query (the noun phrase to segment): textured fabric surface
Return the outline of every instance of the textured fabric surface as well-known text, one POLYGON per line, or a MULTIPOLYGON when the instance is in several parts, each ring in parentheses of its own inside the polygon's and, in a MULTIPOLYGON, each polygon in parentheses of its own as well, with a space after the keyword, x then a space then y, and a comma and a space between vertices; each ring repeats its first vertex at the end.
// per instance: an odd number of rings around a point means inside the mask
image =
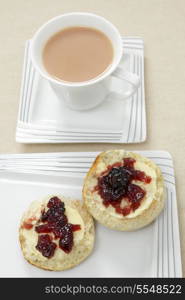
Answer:
MULTIPOLYGON (((31 37, 40 25, 49 19, 62 13, 73 11, 87 11, 97 13, 107 18, 117 26, 123 36, 141 36, 145 43, 145 85, 147 112, 148 137, 146 143, 133 145, 124 145, 125 150, 142 150, 146 149, 161 150, 166 150, 170 152, 174 160, 177 188, 177 196, 180 224, 180 228, 183 268, 185 277, 185 204, 184 197, 185 191, 184 178, 185 164, 184 157, 185 141, 184 124, 185 102, 184 98, 185 90, 185 41, 184 37, 185 29, 185 0, 92 0, 63 0, 52 1, 48 0, 30 1, 18 0, 14 1, 8 0, 4 1, 0 0, 0 35, 1 39, 0 56, 0 80, 1 84, 0 93, 0 132, 1 136, 0 153, 39 152, 64 151, 101 151, 114 148, 114 145, 96 144, 36 145, 23 145, 15 143, 15 131, 19 100, 22 66, 25 41, 31 37)), ((123 145, 115 145, 115 148, 121 148, 123 145)))

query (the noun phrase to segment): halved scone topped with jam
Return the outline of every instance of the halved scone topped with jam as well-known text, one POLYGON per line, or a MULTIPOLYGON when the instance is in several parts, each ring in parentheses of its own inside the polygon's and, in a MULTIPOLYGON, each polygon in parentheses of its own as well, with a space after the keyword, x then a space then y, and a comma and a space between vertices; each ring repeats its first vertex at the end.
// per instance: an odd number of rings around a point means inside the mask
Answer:
POLYGON ((77 265, 87 257, 89 256, 93 248, 94 242, 94 224, 91 216, 81 201, 68 198, 61 196, 50 196, 41 201, 36 201, 32 202, 29 208, 25 213, 22 218, 19 230, 19 238, 23 254, 26 260, 32 264, 40 268, 49 270, 58 271, 71 268, 77 265))
POLYGON ((88 210, 97 221, 112 229, 126 231, 135 230, 145 226, 153 221, 160 213, 164 206, 164 186, 163 177, 160 168, 151 160, 136 153, 124 151, 125 150, 109 150, 100 154, 93 163, 84 181, 83 194, 83 199, 88 210))

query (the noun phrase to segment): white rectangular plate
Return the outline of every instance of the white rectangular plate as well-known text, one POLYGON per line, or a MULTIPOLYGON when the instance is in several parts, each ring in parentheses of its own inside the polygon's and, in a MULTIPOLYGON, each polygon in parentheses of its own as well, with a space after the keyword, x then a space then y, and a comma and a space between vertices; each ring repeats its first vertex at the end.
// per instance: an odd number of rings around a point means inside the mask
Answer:
POLYGON ((21 216, 29 205, 31 201, 42 198, 48 194, 61 194, 81 199, 82 186, 84 177, 97 153, 93 152, 56 153, 0 155, 0 177, 1 209, 0 227, 1 229, 1 241, 0 254, 1 260, 0 277, 182 277, 178 220, 174 173, 172 159, 168 152, 160 151, 141 151, 140 153, 151 159, 160 166, 164 176, 166 189, 166 206, 162 214, 150 225, 140 230, 133 232, 121 232, 110 230, 98 224, 96 227, 96 240, 94 250, 91 256, 78 266, 70 270, 61 272, 51 272, 38 269, 27 263, 24 259, 21 252, 18 239, 18 229, 21 216))
MULTIPOLYGON (((100 105, 93 109, 86 111, 75 111, 68 109, 61 99, 58 99, 47 81, 40 76, 33 66, 30 57, 29 49, 30 41, 27 41, 25 51, 20 102, 17 126, 16 131, 16 141, 23 143, 95 143, 136 143, 143 142, 146 138, 146 118, 145 105, 144 82, 144 44, 142 39, 137 37, 125 37, 123 40, 124 58, 122 62, 124 68, 134 73, 138 74, 141 80, 141 84, 138 90, 132 98, 124 100, 116 100, 113 92, 109 97, 108 101, 105 101, 100 105)), ((118 80, 113 80, 110 88, 115 91, 119 91, 123 89, 122 81, 118 80)))

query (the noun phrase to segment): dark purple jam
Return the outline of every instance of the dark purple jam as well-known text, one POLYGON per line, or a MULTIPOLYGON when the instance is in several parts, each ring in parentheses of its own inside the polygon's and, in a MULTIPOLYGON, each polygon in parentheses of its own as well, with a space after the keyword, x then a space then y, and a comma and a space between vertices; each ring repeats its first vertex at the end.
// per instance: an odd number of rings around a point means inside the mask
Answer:
POLYGON ((108 167, 106 171, 102 173, 98 180, 98 183, 95 189, 99 194, 103 200, 103 203, 106 207, 110 205, 114 207, 117 213, 119 213, 125 216, 129 214, 132 211, 136 210, 140 206, 141 200, 146 196, 146 191, 139 186, 132 183, 133 180, 137 181, 141 181, 147 184, 151 183, 151 177, 146 175, 145 172, 140 171, 135 169, 134 166, 135 160, 131 158, 126 158, 123 160, 123 164, 117 163, 113 165, 108 167), (122 208, 120 204, 123 199, 127 201, 127 205, 122 208))
POLYGON ((50 259, 54 254, 57 244, 52 241, 54 236, 55 239, 59 239, 59 246, 64 252, 68 253, 72 250, 73 244, 73 232, 81 229, 80 225, 68 223, 67 215, 66 217, 65 212, 65 207, 64 203, 58 197, 54 197, 49 200, 47 205, 48 209, 47 211, 43 210, 39 221, 43 223, 35 227, 35 231, 39 234, 38 238, 38 242, 35 248, 42 253, 42 255, 50 259))
POLYGON ((40 235, 38 238, 38 242, 36 246, 36 249, 41 252, 43 256, 47 258, 51 258, 54 254, 55 250, 57 246, 56 243, 52 242, 50 235, 46 234, 44 235, 40 235))

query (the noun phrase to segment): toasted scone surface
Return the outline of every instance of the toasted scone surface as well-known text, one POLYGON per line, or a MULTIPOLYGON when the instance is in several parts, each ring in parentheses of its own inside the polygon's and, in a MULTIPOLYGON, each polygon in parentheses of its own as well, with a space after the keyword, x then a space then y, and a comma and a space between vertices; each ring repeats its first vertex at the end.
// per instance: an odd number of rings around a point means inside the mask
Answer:
MULTIPOLYGON (((136 153, 130 152, 123 150, 108 150, 110 151, 103 152, 95 159, 84 181, 83 194, 84 203, 89 211, 95 219, 104 225, 112 229, 127 231, 138 229, 152 222, 161 212, 164 206, 164 183, 162 174, 160 168, 151 160, 136 153), (108 174, 112 167, 120 164, 124 165, 123 161, 129 158, 135 160, 134 169, 145 173, 150 180, 148 183, 138 180, 133 180, 131 183, 138 186, 146 193, 137 209, 132 210, 126 215, 117 212, 115 208, 111 205, 104 205, 104 200, 99 192, 97 188, 100 178, 106 174, 108 174)), ((124 206, 124 198, 121 204, 124 206)))
MULTIPOLYGON (((59 247, 59 239, 54 237, 52 233, 48 233, 49 237, 50 235, 53 243, 57 245, 53 255, 49 258, 44 256, 37 248, 38 239, 43 233, 36 233, 36 226, 46 224, 39 221, 43 211, 47 211, 48 209, 47 205, 49 200, 57 195, 49 195, 44 200, 32 202, 28 210, 24 214, 22 218, 19 230, 19 238, 21 246, 22 251, 25 258, 28 262, 40 268, 48 270, 58 271, 68 269, 73 267, 77 265, 90 255, 93 248, 95 235, 94 228, 94 224, 93 220, 91 216, 88 212, 82 201, 69 198, 58 195, 56 196, 60 198, 65 205, 65 214, 67 218, 69 223, 79 225, 80 229, 74 232, 73 233, 73 244, 72 248, 68 254, 59 247)), ((47 235, 45 232, 44 235, 47 235)))

